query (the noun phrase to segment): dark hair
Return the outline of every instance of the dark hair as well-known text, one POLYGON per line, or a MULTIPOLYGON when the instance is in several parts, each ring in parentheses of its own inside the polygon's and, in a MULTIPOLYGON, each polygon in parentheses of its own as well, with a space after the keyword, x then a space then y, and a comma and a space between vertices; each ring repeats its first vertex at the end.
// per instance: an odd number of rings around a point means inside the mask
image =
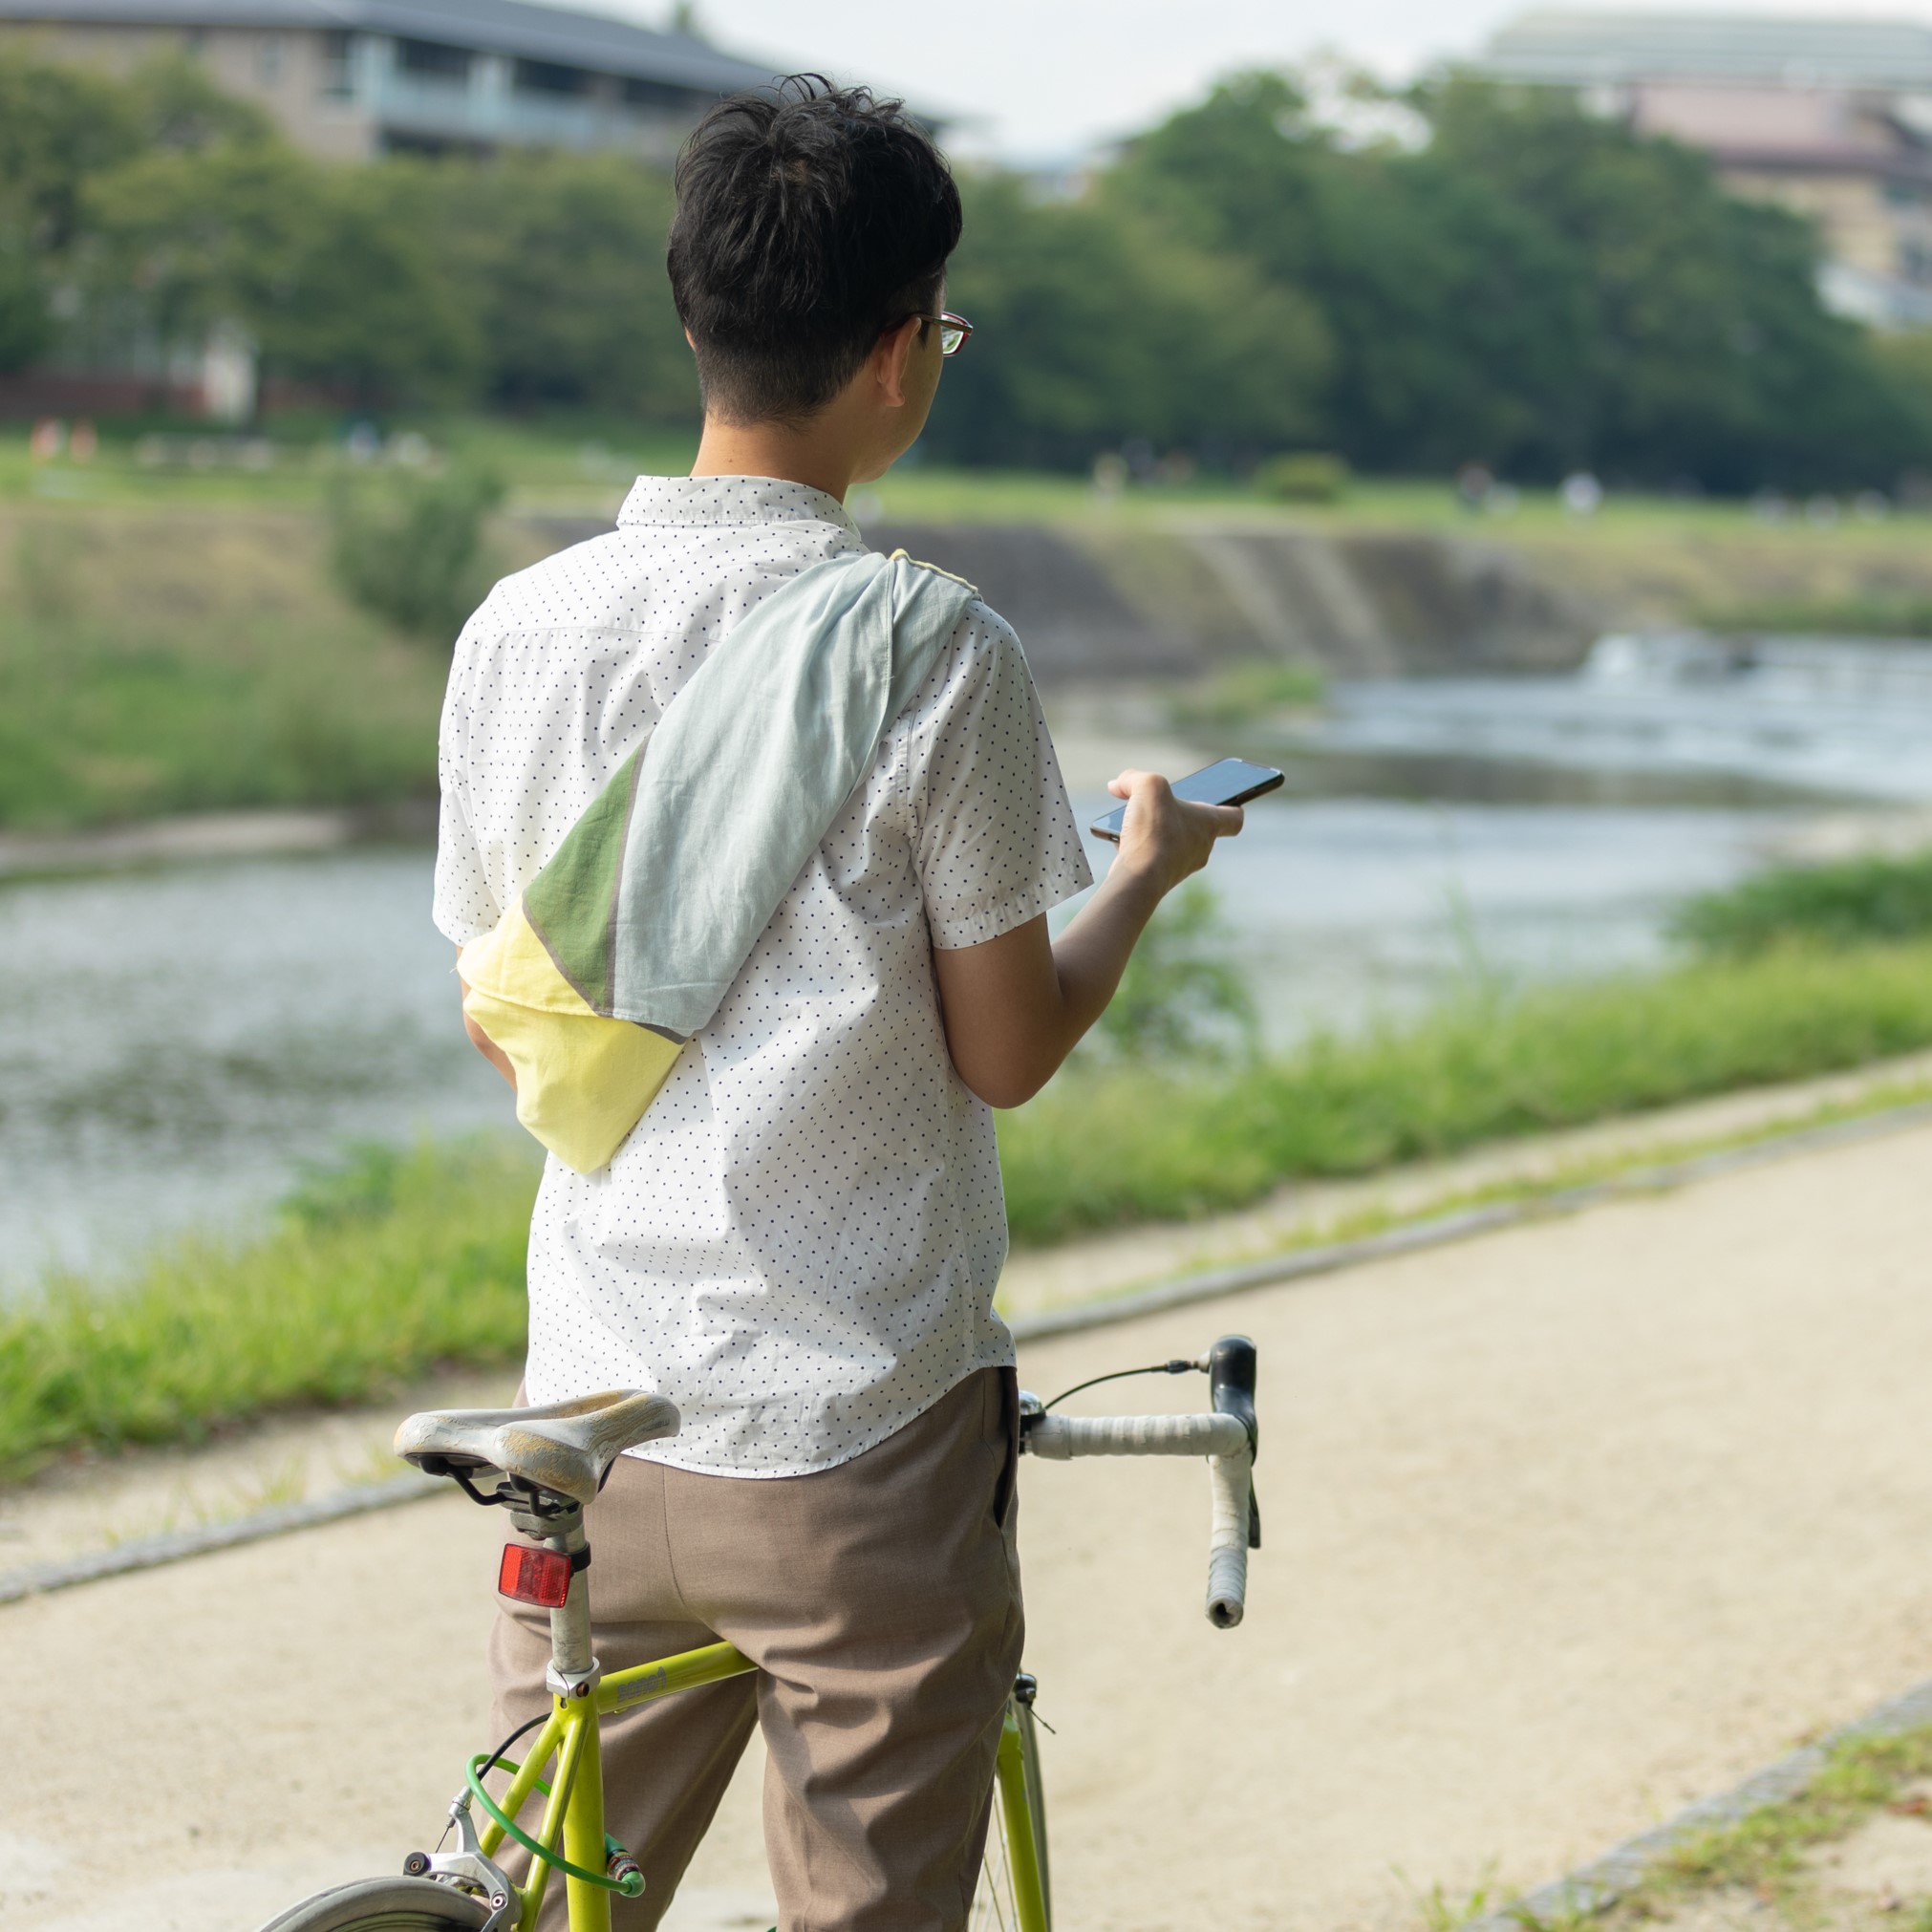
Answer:
POLYGON ((728 422, 801 421, 826 405, 857 372, 884 331, 912 314, 934 310, 962 225, 958 189, 930 136, 896 100, 878 100, 865 88, 840 89, 815 75, 798 75, 763 91, 726 98, 705 116, 685 145, 676 169, 676 211, 669 240, 668 266, 677 311, 694 342, 706 409, 728 422))

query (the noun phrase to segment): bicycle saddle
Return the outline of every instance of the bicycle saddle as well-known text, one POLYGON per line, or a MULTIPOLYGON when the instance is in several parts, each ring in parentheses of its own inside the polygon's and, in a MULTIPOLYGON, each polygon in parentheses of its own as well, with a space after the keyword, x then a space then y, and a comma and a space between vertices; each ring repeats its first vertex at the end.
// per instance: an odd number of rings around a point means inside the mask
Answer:
POLYGON ((427 1411, 407 1418, 396 1431, 395 1453, 428 1473, 441 1475, 485 1467, 586 1506, 595 1497, 618 1453, 637 1444, 676 1434, 680 1424, 678 1410, 668 1399, 648 1392, 616 1390, 592 1394, 559 1403, 521 1408, 427 1411))

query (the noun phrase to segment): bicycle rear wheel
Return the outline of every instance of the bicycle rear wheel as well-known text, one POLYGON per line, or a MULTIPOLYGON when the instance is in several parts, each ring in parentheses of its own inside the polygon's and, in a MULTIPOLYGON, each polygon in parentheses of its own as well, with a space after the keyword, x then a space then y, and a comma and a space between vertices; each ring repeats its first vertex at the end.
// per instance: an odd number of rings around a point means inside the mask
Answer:
MULTIPOLYGON (((996 1788, 981 1872, 968 1921, 969 1932, 1020 1932, 1019 1891, 1007 1828, 1003 1792, 996 1788)), ((1031 1705, 1015 1698, 1010 1708, 1018 1723, 1027 1811, 1049 1932, 1051 1924, 1051 1895, 1044 1798, 1038 1747, 1038 1736, 1031 1705)))
POLYGON ((264 1926, 261 1932, 454 1932, 457 1927, 475 1932, 490 1918, 490 1909, 484 1901, 430 1880, 398 1877, 359 1880, 331 1889, 287 1910, 264 1926))

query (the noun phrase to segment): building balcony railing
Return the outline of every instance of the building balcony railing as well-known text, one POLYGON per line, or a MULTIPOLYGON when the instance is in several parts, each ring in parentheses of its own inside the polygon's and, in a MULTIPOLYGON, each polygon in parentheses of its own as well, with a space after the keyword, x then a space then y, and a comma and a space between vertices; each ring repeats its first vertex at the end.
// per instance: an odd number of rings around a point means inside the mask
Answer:
POLYGON ((652 152, 671 146, 695 116, 681 117, 659 108, 627 105, 605 95, 549 96, 470 81, 418 76, 392 70, 377 76, 364 97, 381 131, 414 140, 479 146, 523 145, 652 152))

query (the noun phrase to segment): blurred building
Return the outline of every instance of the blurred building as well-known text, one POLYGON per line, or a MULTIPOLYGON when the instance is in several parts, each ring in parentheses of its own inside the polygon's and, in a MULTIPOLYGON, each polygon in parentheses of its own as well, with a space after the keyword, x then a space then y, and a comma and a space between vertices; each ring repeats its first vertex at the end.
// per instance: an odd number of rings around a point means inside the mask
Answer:
POLYGON ((509 0, 0 0, 0 44, 27 42, 43 54, 123 72, 158 55, 185 54, 201 61, 223 88, 268 110, 296 144, 319 155, 347 159, 398 151, 484 151, 514 145, 620 149, 665 161, 706 107, 721 95, 769 83, 770 68, 728 55, 692 33, 655 31, 602 14, 509 0))
POLYGON ((1528 13, 1493 35, 1475 66, 1494 78, 1571 90, 1593 111, 1621 118, 1643 133, 1670 137, 1708 151, 1736 192, 1777 201, 1817 221, 1828 254, 1821 290, 1832 308, 1880 328, 1932 327, 1932 27, 1896 20, 1551 10, 1528 13))

